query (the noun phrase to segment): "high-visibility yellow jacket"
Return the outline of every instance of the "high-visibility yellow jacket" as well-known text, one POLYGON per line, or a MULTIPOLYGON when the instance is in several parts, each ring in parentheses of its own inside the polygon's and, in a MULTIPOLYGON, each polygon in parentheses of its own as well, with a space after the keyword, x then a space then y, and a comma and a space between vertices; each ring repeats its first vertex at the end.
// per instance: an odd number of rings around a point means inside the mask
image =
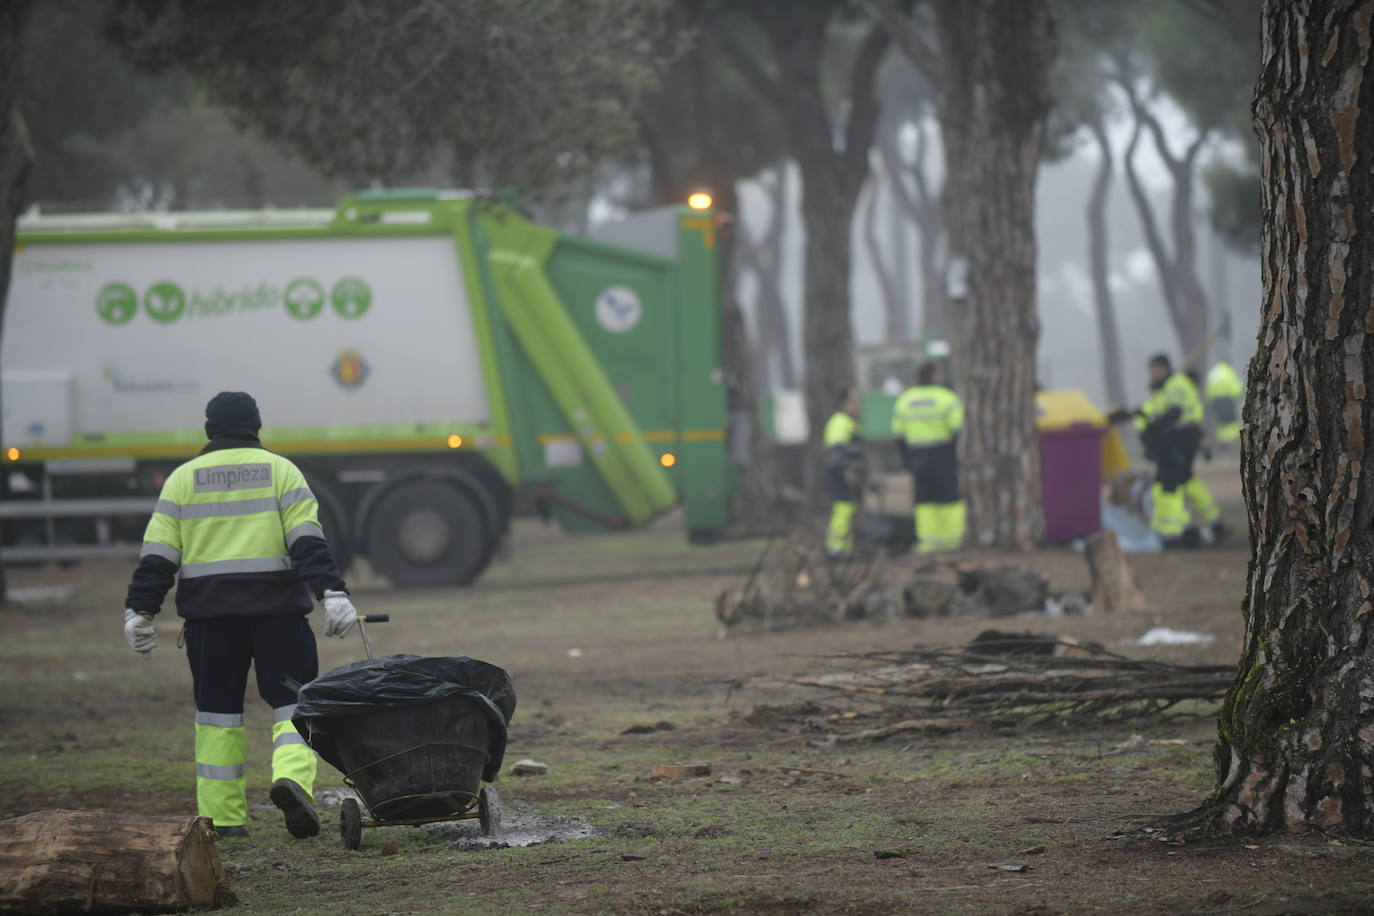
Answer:
POLYGON ((1138 430, 1143 432, 1152 422, 1165 418, 1175 408, 1179 409, 1174 421, 1177 425, 1200 424, 1203 418, 1203 404, 1192 381, 1184 373, 1176 372, 1170 375, 1161 386, 1150 395, 1138 411, 1135 420, 1138 430))
POLYGON ((156 613, 175 573, 179 579, 176 600, 178 615, 190 619, 226 616, 259 616, 308 613, 314 606, 306 586, 307 580, 319 597, 327 589, 345 590, 319 524, 317 502, 299 469, 290 460, 254 445, 224 447, 213 441, 202 454, 176 468, 167 478, 145 532, 140 564, 130 588, 127 606, 144 613, 156 613))
POLYGON ((894 406, 892 432, 910 447, 919 448, 940 445, 950 442, 963 424, 964 414, 962 402, 952 390, 940 385, 925 385, 909 388, 899 396, 894 406))
POLYGON ((858 426, 857 420, 844 411, 838 411, 830 417, 824 429, 823 440, 824 446, 828 448, 832 446, 851 444, 857 436, 858 426))
POLYGON ((1244 390, 1243 384, 1235 370, 1230 364, 1224 361, 1220 361, 1209 371, 1205 381, 1205 394, 1208 401, 1224 398, 1237 399, 1242 397, 1244 390))

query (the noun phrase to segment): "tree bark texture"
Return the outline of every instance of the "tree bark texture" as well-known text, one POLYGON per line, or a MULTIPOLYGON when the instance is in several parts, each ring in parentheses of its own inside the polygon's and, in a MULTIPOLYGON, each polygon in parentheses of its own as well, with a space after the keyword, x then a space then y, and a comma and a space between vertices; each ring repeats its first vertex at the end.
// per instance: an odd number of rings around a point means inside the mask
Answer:
POLYGON ((1111 145, 1102 120, 1094 120, 1087 124, 1098 146, 1101 159, 1091 190, 1086 215, 1088 234, 1090 271, 1098 326, 1101 366, 1105 391, 1109 402, 1117 406, 1124 406, 1126 402, 1119 329, 1109 278, 1109 247, 1107 209, 1113 169, 1111 145))
POLYGON ((1036 301, 1036 243, 1034 229, 1034 189, 1050 97, 1048 85, 1055 44, 1051 12, 1045 0, 936 0, 934 6, 942 53, 938 101, 947 173, 945 191, 950 258, 965 258, 969 270, 967 299, 950 305, 957 387, 966 404, 966 419, 960 442, 961 486, 968 505, 968 534, 976 545, 1026 549, 1037 543, 1043 533, 1038 442, 1035 422, 1036 348, 1040 331, 1036 301))
POLYGON ((1370 72, 1374 0, 1266 0, 1263 16, 1263 64, 1253 112, 1261 144, 1263 301, 1258 347, 1249 372, 1242 465, 1252 549, 1245 611, 1246 634, 1238 674, 1221 711, 1215 756, 1218 785, 1210 809, 1220 825, 1236 833, 1318 830, 1374 837, 1374 484, 1364 462, 1368 432, 1374 424, 1374 186, 1374 80, 1370 72))
MULTIPOLYGON (((27 128, 18 105, 19 76, 18 65, 22 23, 29 3, 14 0, 0 6, 0 335, 3 330, 15 243, 16 221, 23 208, 29 172, 34 158, 27 128)), ((0 562, 0 604, 6 600, 7 586, 3 564, 0 562)))

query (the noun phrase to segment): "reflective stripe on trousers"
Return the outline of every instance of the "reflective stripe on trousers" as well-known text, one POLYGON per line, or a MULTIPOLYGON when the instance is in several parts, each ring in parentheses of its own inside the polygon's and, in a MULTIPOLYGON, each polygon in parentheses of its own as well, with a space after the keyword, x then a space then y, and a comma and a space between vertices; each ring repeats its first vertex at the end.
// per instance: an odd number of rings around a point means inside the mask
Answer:
POLYGON ((316 755, 296 729, 291 720, 296 708, 294 704, 274 709, 272 768, 272 778, 274 782, 278 779, 285 778, 295 781, 312 801, 317 767, 316 755))
POLYGON ((245 766, 246 760, 246 738, 241 714, 224 714, 199 712, 195 728, 195 755, 197 771, 197 802, 199 815, 210 818, 219 827, 245 825, 247 817, 245 766))

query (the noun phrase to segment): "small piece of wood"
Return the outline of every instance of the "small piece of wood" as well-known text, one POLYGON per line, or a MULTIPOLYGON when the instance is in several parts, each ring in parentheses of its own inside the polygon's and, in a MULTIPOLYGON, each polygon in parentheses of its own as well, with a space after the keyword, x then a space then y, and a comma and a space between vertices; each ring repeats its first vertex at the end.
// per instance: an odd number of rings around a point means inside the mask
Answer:
POLYGON ((219 856, 211 820, 201 817, 155 817, 84 811, 48 810, 0 822, 0 912, 89 913, 155 913, 218 908, 235 902, 219 856))
POLYGON ((923 719, 921 720, 905 720, 885 727, 835 736, 836 743, 850 743, 868 740, 881 740, 898 734, 914 732, 935 733, 950 733, 970 727, 972 723, 967 719, 923 719))
POLYGON ((1085 556, 1092 579, 1092 591, 1091 600, 1094 608, 1104 613, 1143 611, 1148 606, 1145 597, 1135 583, 1128 564, 1120 548, 1116 532, 1105 530, 1088 538, 1086 542, 1085 556))

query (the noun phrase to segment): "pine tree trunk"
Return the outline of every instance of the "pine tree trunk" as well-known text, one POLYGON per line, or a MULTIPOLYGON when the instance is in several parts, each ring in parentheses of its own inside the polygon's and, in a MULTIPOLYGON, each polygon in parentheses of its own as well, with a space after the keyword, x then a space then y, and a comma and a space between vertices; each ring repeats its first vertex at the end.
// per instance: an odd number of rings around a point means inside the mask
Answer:
MULTIPOLYGON (((15 241, 15 223, 23 208, 28 176, 34 157, 26 125, 18 106, 18 77, 17 66, 22 21, 29 3, 16 1, 0 5, 0 334, 3 329, 15 241)), ((6 601, 7 585, 2 561, 0 564, 0 605, 6 601)))
POLYGON ((849 289, 851 262, 850 234, 857 195, 838 185, 829 155, 824 162, 801 162, 804 186, 802 208, 805 231, 803 343, 807 361, 804 387, 809 428, 808 468, 815 480, 808 489, 817 501, 824 499, 824 489, 820 484, 821 431, 830 415, 839 407, 839 393, 855 384, 854 350, 849 289))
POLYGON ((1218 785, 1210 811, 1221 826, 1238 833, 1317 829, 1374 838, 1374 580, 1374 489, 1364 471, 1367 430, 1374 429, 1374 272, 1374 80, 1370 76, 1374 0, 1265 0, 1263 66, 1255 103, 1255 125, 1261 141, 1264 299, 1257 353, 1252 361, 1244 415, 1243 474, 1253 549, 1245 608, 1246 637, 1238 674, 1221 713, 1216 758, 1218 785))
POLYGON ((944 70, 939 81, 939 107, 947 168, 945 192, 950 257, 967 260, 968 299, 951 305, 957 387, 966 405, 966 420, 960 442, 961 484, 968 507, 968 531, 977 545, 1025 549, 1037 543, 1043 531, 1040 491, 1040 466, 1034 404, 1036 347, 1040 330, 1036 306, 1036 244, 1034 230, 1034 189, 1049 100, 1048 75, 1056 47, 1050 10, 1045 0, 937 0, 935 6, 944 70))

